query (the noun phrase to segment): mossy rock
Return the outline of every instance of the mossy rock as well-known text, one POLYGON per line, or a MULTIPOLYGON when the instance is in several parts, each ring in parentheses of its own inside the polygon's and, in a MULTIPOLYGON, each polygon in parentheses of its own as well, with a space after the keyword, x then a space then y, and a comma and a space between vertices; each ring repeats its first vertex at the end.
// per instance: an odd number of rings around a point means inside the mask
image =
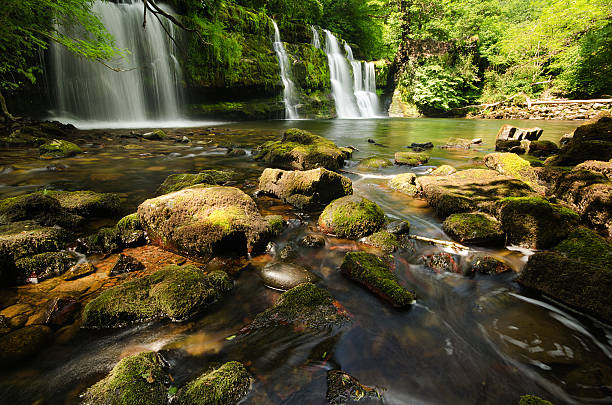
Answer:
POLYGON ((382 397, 376 388, 363 385, 356 378, 341 370, 330 370, 327 374, 327 391, 326 396, 327 404, 334 405, 341 405, 357 403, 362 401, 368 404, 378 403, 383 404, 382 397))
POLYGON ((398 249, 402 246, 402 241, 394 234, 384 230, 375 233, 364 238, 363 243, 373 246, 381 250, 386 253, 392 253, 398 249))
POLYGON ((58 201, 41 193, 32 193, 0 200, 0 225, 19 221, 32 220, 46 226, 58 225, 71 228, 77 226, 81 222, 82 218, 63 209, 58 201))
POLYGON ((442 273, 446 272, 460 274, 462 273, 461 268, 459 265, 458 256, 443 252, 438 252, 440 253, 436 253, 425 255, 419 258, 419 262, 423 264, 432 270, 437 273, 442 273))
POLYGON ((213 187, 196 187, 185 189, 145 201, 138 207, 138 213, 141 223, 152 243, 159 245, 165 249, 197 259, 206 260, 212 256, 245 255, 252 252, 263 251, 272 234, 269 223, 261 216, 253 199, 237 188, 215 186, 213 187))
POLYGON ((340 268, 341 272, 349 278, 361 284, 376 295, 396 308, 403 308, 415 302, 415 296, 399 284, 396 276, 390 269, 389 265, 377 256, 369 253, 361 252, 350 252, 345 255, 344 260, 340 268))
POLYGON ((17 147, 34 146, 39 146, 49 141, 45 134, 39 131, 33 131, 31 132, 23 128, 11 132, 9 135, 0 137, 0 146, 7 148, 17 147))
POLYGON ((132 322, 140 322, 160 318, 168 318, 174 321, 180 321, 188 319, 220 299, 232 289, 233 284, 227 273, 218 270, 207 274, 194 266, 189 265, 180 267, 172 265, 148 276, 129 281, 105 291, 87 304, 83 312, 83 327, 106 328, 119 327, 132 322))
POLYGON ((520 399, 518 405, 553 405, 553 403, 549 401, 541 399, 542 398, 532 395, 522 395, 520 399))
POLYGON ((40 157, 42 159, 56 159, 70 157, 74 156, 82 152, 81 148, 75 144, 71 142, 63 140, 55 139, 51 141, 43 144, 39 147, 40 157))
POLYGON ((117 235, 117 237, 121 245, 125 247, 132 247, 141 245, 146 243, 146 234, 143 229, 137 212, 126 216, 117 222, 115 228, 117 235))
POLYGON ((64 273, 61 278, 64 280, 69 281, 75 280, 92 274, 96 272, 96 268, 90 263, 84 262, 86 263, 79 263, 73 266, 64 273))
POLYGON ((470 149, 473 140, 469 139, 454 137, 450 137, 447 141, 445 145, 441 146, 441 148, 448 149, 470 149))
POLYGON ((352 195, 337 199, 330 203, 319 216, 318 223, 321 228, 324 232, 331 233, 343 238, 356 239, 369 235, 382 229, 386 222, 386 217, 382 209, 375 203, 362 197, 352 195))
POLYGON ((269 168, 264 170, 259 180, 259 192, 276 197, 284 201, 301 209, 308 210, 314 210, 321 209, 334 200, 341 197, 352 194, 352 181, 346 177, 323 168, 301 171, 286 171, 279 169, 271 169, 269 168))
POLYGON ((573 169, 574 171, 581 170, 586 170, 604 175, 608 180, 612 180, 612 161, 600 161, 590 160, 579 164, 573 169))
POLYGON ((282 216, 278 215, 269 215, 264 217, 264 220, 267 222, 269 231, 272 237, 276 237, 280 235, 286 227, 287 223, 282 216))
POLYGON ((528 161, 520 157, 514 153, 492 153, 485 156, 484 159, 485 165, 490 168, 497 171, 503 175, 510 176, 522 181, 527 184, 535 190, 539 192, 544 192, 545 190, 543 186, 539 183, 537 173, 528 161))
POLYGON ((443 165, 438 167, 430 173, 430 175, 435 176, 445 176, 450 175, 458 171, 453 167, 449 165, 443 165))
POLYGON ((222 185, 232 180, 235 176, 235 172, 230 170, 206 170, 196 174, 175 174, 168 176, 164 182, 158 187, 157 192, 158 195, 166 194, 199 184, 206 185, 222 185))
POLYGON ((62 208, 71 213, 83 216, 95 216, 114 215, 120 210, 121 202, 118 194, 110 193, 99 193, 91 191, 76 191, 72 192, 64 191, 46 190, 41 193, 48 197, 55 199, 59 203, 62 208))
POLYGON ((205 373, 196 379, 190 382, 177 393, 176 403, 180 405, 230 405, 237 404, 249 391, 251 380, 249 373, 241 363, 234 361, 230 361, 211 371, 205 373))
POLYGON ((468 273, 477 273, 491 275, 498 274, 509 271, 512 271, 512 268, 503 261, 493 256, 485 254, 477 254, 470 256, 468 262, 468 273))
POLYGON ((505 140, 500 139, 496 140, 496 144, 495 150, 499 152, 508 152, 512 149, 514 148, 521 147, 521 142, 520 140, 512 139, 507 139, 505 140))
POLYGON ((550 248, 563 239, 577 226, 579 218, 578 214, 571 210, 560 205, 551 203, 540 197, 520 197, 516 198, 510 197, 501 200, 498 204, 498 217, 507 236, 507 243, 513 245, 534 249, 543 249, 550 248))
POLYGON ((427 154, 423 153, 413 152, 395 152, 395 163, 399 165, 418 166, 428 162, 429 157, 427 154))
POLYGON ((546 140, 536 140, 538 141, 533 141, 529 143, 528 154, 533 156, 540 157, 547 157, 558 152, 559 148, 554 142, 546 140))
POLYGON ((100 229, 94 234, 89 236, 83 240, 87 253, 111 253, 119 251, 122 247, 117 229, 114 227, 105 227, 100 229))
POLYGON ((123 359, 111 370, 108 376, 91 387, 83 394, 81 402, 85 405, 163 405, 167 404, 169 377, 165 369, 164 362, 156 352, 144 352, 123 359))
POLYGON ((286 131, 280 141, 267 142, 260 147, 256 160, 261 160, 266 164, 272 167, 290 170, 306 170, 315 169, 321 167, 331 170, 336 170, 344 165, 344 153, 332 142, 322 137, 303 130, 293 128, 286 131))
POLYGON ((443 230, 453 239, 462 243, 490 246, 496 246, 503 245, 505 240, 505 236, 500 223, 493 217, 485 213, 474 212, 476 213, 467 213, 451 214, 443 223, 443 230))
POLYGON ((568 237, 555 246, 552 250, 558 252, 563 253, 566 257, 594 265, 603 269, 612 269, 612 244, 607 240, 588 228, 580 227, 568 234, 568 237))
POLYGON ((419 193, 419 189, 416 183, 416 175, 413 173, 404 173, 395 176, 390 179, 388 183, 389 187, 393 189, 403 193, 411 196, 415 196, 419 193))
POLYGON ((67 252, 46 252, 35 255, 21 258, 14 263, 17 271, 17 281, 22 281, 34 274, 36 278, 40 281, 50 278, 62 275, 64 273, 78 261, 74 255, 67 252))
POLYGON ((276 327, 280 325, 288 325, 318 330, 347 323, 349 319, 345 312, 334 305, 334 299, 327 291, 317 287, 311 283, 304 283, 284 292, 274 306, 257 315, 251 324, 243 329, 244 334, 261 328, 276 327))
POLYGON ((359 168, 364 169, 376 169, 393 166, 393 162, 388 159, 380 157, 370 157, 361 161, 358 165, 359 168))

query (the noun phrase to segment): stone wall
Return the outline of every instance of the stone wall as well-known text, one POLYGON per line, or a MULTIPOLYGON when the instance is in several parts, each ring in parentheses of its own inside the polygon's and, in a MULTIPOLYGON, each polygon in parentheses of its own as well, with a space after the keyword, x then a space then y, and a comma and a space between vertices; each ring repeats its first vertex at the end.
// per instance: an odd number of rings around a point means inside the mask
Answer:
POLYGON ((592 118, 597 115, 600 111, 612 109, 612 103, 591 103, 587 104, 564 104, 534 105, 529 108, 526 106, 504 106, 500 105, 485 109, 478 112, 468 114, 467 118, 504 119, 525 119, 548 120, 583 120, 592 118))

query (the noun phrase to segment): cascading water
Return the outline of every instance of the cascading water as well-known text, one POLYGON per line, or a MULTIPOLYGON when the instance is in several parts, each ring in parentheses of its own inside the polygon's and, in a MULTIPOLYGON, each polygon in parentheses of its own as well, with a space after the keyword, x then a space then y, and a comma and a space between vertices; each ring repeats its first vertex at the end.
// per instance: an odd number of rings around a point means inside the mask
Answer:
POLYGON ((276 22, 272 19, 275 33, 273 46, 278 58, 279 62, 280 71, 284 89, 283 92, 283 97, 285 106, 286 118, 291 119, 298 119, 299 117, 296 106, 298 102, 297 91, 294 83, 290 77, 291 72, 289 60, 283 43, 281 40, 280 33, 276 22))
MULTIPOLYGON (((181 85, 182 78, 180 64, 175 56, 176 52, 175 45, 165 32, 160 22, 153 18, 148 19, 146 29, 142 29, 143 15, 143 5, 141 0, 129 0, 118 3, 96 0, 92 9, 115 40, 116 46, 121 49, 127 49, 130 53, 123 62, 122 72, 116 72, 98 63, 74 56, 62 46, 52 44, 50 48, 51 73, 54 77, 55 95, 58 110, 54 113, 70 120, 100 121, 107 122, 115 121, 138 122, 153 120, 179 120, 182 102, 181 85)), ((173 24, 167 24, 166 28, 172 37, 176 38, 173 24)))
POLYGON ((376 95, 375 78, 373 64, 354 60, 352 50, 348 44, 344 43, 344 51, 341 50, 338 40, 330 31, 324 30, 326 37, 326 46, 325 50, 328 58, 333 96, 335 102, 338 118, 370 118, 379 116, 378 100, 376 95))
POLYGON ((321 46, 319 33, 317 29, 312 25, 310 27, 313 35, 312 46, 313 46, 318 49, 321 49, 321 46))

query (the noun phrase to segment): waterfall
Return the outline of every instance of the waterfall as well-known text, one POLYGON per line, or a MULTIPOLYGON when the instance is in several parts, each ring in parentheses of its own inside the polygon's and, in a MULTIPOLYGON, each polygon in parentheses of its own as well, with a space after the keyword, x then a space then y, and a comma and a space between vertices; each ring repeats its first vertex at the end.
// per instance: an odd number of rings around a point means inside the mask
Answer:
MULTIPOLYGON (((122 72, 116 72, 100 64, 73 55, 62 46, 52 43, 50 47, 50 68, 53 78, 57 114, 71 119, 93 121, 139 121, 180 119, 182 101, 181 86, 182 78, 180 65, 176 56, 176 46, 164 31, 162 25, 154 18, 148 18, 146 28, 142 29, 143 15, 143 5, 141 0, 129 0, 116 3, 100 0, 95 0, 92 9, 113 37, 118 48, 129 50, 129 55, 122 62, 122 72)), ((166 24, 166 29, 176 39, 174 24, 166 24)), ((115 66, 114 60, 108 64, 115 66)), ((166 11, 172 11, 165 6, 166 11)))
POLYGON ((296 107, 297 103, 297 91, 294 82, 290 79, 291 72, 290 63, 283 43, 281 40, 280 33, 276 22, 272 19, 275 33, 273 46, 278 58, 282 82, 284 87, 283 92, 283 99, 285 106, 286 118, 291 119, 298 119, 299 117, 296 107))
POLYGON ((339 118, 370 118, 379 116, 378 98, 376 94, 375 73, 373 63, 368 63, 355 60, 350 46, 346 42, 341 50, 338 40, 330 31, 324 30, 326 37, 326 46, 325 51, 327 55, 330 72, 332 92, 339 118))
POLYGON ((310 27, 313 35, 312 46, 313 46, 318 49, 321 49, 320 39, 318 30, 312 25, 310 27))

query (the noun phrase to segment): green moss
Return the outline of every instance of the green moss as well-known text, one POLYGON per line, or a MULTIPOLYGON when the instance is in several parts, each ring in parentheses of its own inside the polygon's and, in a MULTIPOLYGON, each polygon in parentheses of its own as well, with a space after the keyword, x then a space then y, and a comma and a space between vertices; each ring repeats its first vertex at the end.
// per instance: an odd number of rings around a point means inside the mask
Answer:
POLYGON ((250 378, 249 374, 245 368, 240 362, 232 361, 202 375, 195 380, 188 383, 184 388, 180 390, 177 396, 177 403, 187 405, 197 404, 224 405, 230 405, 238 403, 249 391, 250 383, 250 378))
POLYGON ((387 253, 391 253, 398 249, 401 245, 401 244, 397 236, 387 231, 380 231, 368 236, 364 239, 364 243, 371 245, 378 248, 387 253))
POLYGON ((604 238, 588 228, 580 227, 572 232, 561 242, 552 249, 565 254, 567 257, 598 266, 602 268, 612 269, 612 244, 604 238))
POLYGON ((146 242, 146 236, 141 224, 140 219, 137 213, 133 213, 126 216, 119 220, 115 227, 119 240, 123 246, 130 247, 142 244, 146 242))
POLYGON ((85 244, 89 253, 110 253, 118 251, 121 246, 120 241, 120 237, 116 228, 114 227, 105 227, 98 230, 95 234, 91 235, 85 239, 85 244))
POLYGON ((277 236, 281 234, 284 229, 286 225, 286 222, 282 216, 278 215, 270 215, 263 218, 267 221, 269 228, 269 230, 272 235, 277 236))
POLYGON ((27 278, 32 274, 35 274, 37 279, 40 281, 63 274, 77 261, 74 255, 65 252, 46 252, 32 256, 21 258, 14 263, 17 270, 17 278, 25 280, 27 278))
POLYGON ((443 222, 443 230, 454 239, 460 242, 482 245, 499 245, 504 243, 504 233, 500 223, 494 218, 489 215, 482 213, 460 213, 451 215, 443 222))
POLYGON ((415 196, 420 192, 416 183, 416 175, 413 173, 403 173, 398 175, 397 175, 390 179, 388 184, 390 188, 411 196, 415 196))
POLYGON ((34 220, 43 225, 58 225, 68 227, 73 227, 78 226, 83 217, 73 214, 62 208, 58 202, 54 199, 37 192, 8 198, 0 200, 0 224, 26 220, 34 220))
POLYGON ((189 107, 190 112, 195 115, 205 117, 219 117, 231 119, 243 120, 272 119, 277 118, 284 113, 285 107, 282 99, 277 96, 271 96, 268 98, 260 98, 241 101, 221 101, 209 104, 204 103, 196 104, 191 104, 189 107))
POLYGON ((42 194, 58 201, 61 207, 69 212, 83 216, 99 216, 107 214, 116 214, 120 209, 121 202, 118 195, 113 193, 99 193, 91 191, 78 191, 70 192, 66 191, 44 190, 42 194))
POLYGON ((340 268, 343 274, 355 281, 363 285, 371 291, 395 307, 401 308, 409 305, 413 303, 415 299, 414 295, 400 285, 395 274, 391 272, 389 265, 377 256, 369 253, 361 252, 350 252, 345 255, 344 260, 340 268))
POLYGON ((552 403, 546 400, 544 400, 536 396, 530 395, 525 395, 521 397, 519 401, 519 405, 553 405, 552 403))
POLYGON ((371 157, 363 160, 359 163, 358 167, 368 169, 375 169, 392 166, 394 164, 389 160, 384 158, 376 157, 371 157))
POLYGON ((68 141, 55 139, 52 141, 44 144, 39 147, 40 157, 43 159, 55 159, 59 158, 70 157, 82 152, 81 148, 74 144, 68 141))
POLYGON ((497 171, 501 174, 513 177, 522 181, 537 191, 544 191, 543 187, 539 185, 538 177, 528 160, 523 159, 514 153, 493 153, 485 156, 484 159, 485 165, 490 168, 497 171))
POLYGON ((445 176, 450 175, 456 172, 457 170, 453 167, 449 165, 442 165, 431 172, 430 175, 435 176, 445 176))
POLYGON ((167 386, 169 380, 159 355, 153 352, 144 352, 137 355, 127 357, 121 360, 112 370, 108 376, 88 389, 83 396, 83 403, 89 405, 162 405, 167 403, 167 386))
POLYGON ((200 184, 203 185, 221 185, 231 181, 235 174, 235 172, 230 170, 206 170, 196 174, 176 174, 168 176, 164 182, 160 186, 157 190, 158 195, 169 193, 200 184))
POLYGON ((417 166, 422 164, 427 163, 429 157, 426 153, 410 152, 395 152, 395 163, 399 165, 404 165, 417 166))
POLYGON ((376 203, 361 197, 351 195, 334 200, 326 207, 320 216, 318 222, 319 226, 326 232, 332 233, 340 237, 355 239, 369 235, 381 229, 386 224, 386 218, 384 212, 376 203))

